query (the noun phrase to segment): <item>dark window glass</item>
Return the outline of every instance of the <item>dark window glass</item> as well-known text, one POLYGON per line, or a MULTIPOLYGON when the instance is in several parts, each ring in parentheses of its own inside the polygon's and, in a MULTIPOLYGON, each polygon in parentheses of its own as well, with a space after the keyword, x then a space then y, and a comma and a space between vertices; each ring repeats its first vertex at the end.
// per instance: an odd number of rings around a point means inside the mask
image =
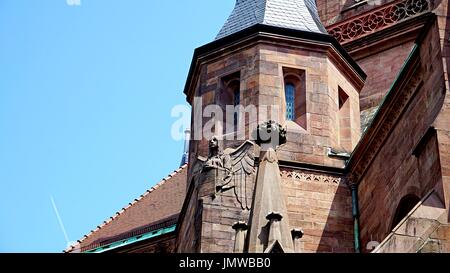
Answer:
POLYGON ((289 120, 294 121, 295 119, 295 86, 292 84, 289 83, 285 85, 286 108, 286 119, 289 120))
MULTIPOLYGON (((235 107, 239 105, 240 105, 240 92, 239 88, 236 88, 234 92, 234 105, 235 107)), ((237 126, 238 122, 238 113, 239 112, 235 111, 234 116, 234 123, 235 127, 237 126)))
POLYGON ((240 103, 240 91, 238 87, 236 90, 235 88, 234 95, 234 106, 238 106, 240 103))

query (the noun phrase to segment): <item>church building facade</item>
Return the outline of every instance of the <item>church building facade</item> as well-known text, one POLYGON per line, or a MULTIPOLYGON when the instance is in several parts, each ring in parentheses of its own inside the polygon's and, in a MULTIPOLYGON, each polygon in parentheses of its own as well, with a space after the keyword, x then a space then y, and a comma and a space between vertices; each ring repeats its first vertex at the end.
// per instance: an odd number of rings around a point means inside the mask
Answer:
POLYGON ((450 253, 450 92, 448 72, 450 65, 450 6, 447 0, 236 0, 236 6, 214 41, 195 50, 184 92, 192 108, 191 133, 181 167, 81 239, 65 251, 71 253, 129 252, 138 253, 385 253, 450 253), (212 125, 213 136, 205 134, 204 126, 212 125), (219 118, 217 112, 229 112, 233 113, 219 118))

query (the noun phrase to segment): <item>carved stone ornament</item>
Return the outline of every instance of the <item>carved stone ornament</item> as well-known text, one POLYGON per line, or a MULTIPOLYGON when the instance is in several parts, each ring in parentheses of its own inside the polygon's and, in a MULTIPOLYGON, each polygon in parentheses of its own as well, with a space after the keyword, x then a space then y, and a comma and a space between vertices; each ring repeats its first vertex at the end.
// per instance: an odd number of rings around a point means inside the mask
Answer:
POLYGON ((274 121, 270 120, 262 124, 257 127, 256 134, 256 139, 257 139, 256 143, 264 150, 264 147, 267 146, 272 148, 276 150, 278 146, 285 144, 287 140, 286 136, 287 133, 286 128, 284 128, 279 124, 274 121))
POLYGON ((238 202, 244 210, 250 210, 251 191, 247 190, 253 181, 252 181, 255 170, 255 166, 254 143, 248 140, 239 147, 235 149, 228 148, 224 151, 220 151, 217 138, 213 137, 209 144, 209 157, 204 164, 203 168, 203 172, 208 172, 213 170, 222 174, 217 176, 216 183, 216 193, 224 192, 233 189, 238 202))
POLYGON ((348 21, 333 25, 327 28, 328 32, 338 40, 342 44, 344 44, 362 37, 379 30, 383 29, 410 18, 430 10, 432 6, 431 0, 401 0, 383 6, 377 9, 372 10, 348 21))
POLYGON ((326 174, 320 174, 301 171, 295 171, 286 169, 282 169, 281 172, 281 176, 284 178, 290 178, 296 180, 298 180, 304 182, 314 182, 339 185, 343 179, 339 177, 326 174))
POLYGON ((286 130, 279 124, 273 121, 269 121, 258 126, 257 133, 258 139, 257 143, 261 146, 259 167, 255 185, 255 189, 254 206, 251 213, 250 222, 248 252, 253 253, 289 253, 294 251, 294 249, 287 210, 286 201, 282 192, 281 184, 282 180, 278 163, 276 152, 277 147, 286 143, 286 130))

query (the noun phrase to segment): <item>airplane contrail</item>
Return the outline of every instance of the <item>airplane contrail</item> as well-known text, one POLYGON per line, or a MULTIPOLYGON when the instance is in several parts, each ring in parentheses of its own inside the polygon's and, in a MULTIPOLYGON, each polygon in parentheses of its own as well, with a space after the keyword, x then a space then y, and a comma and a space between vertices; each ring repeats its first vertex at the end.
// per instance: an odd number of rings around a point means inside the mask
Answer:
POLYGON ((58 220, 60 227, 64 235, 65 239, 68 245, 69 243, 70 245, 70 241, 69 239, 65 228, 61 218, 55 202, 53 196, 50 196, 50 197, 54 211, 58 220))

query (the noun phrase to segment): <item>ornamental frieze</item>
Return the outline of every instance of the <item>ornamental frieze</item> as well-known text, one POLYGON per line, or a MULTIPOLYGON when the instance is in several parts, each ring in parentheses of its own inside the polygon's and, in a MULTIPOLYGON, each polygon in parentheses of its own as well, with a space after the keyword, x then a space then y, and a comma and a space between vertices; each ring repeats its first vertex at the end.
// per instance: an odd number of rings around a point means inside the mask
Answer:
POLYGON ((282 168, 281 173, 282 178, 288 178, 301 181, 308 182, 326 183, 329 184, 336 184, 338 185, 343 181, 342 178, 325 174, 312 173, 308 172, 293 171, 284 169, 283 170, 282 168))
POLYGON ((359 16, 352 18, 348 21, 343 22, 329 26, 327 29, 330 35, 334 36, 342 45, 375 32, 389 27, 403 21, 431 10, 432 6, 432 0, 400 0, 370 11, 359 16))

